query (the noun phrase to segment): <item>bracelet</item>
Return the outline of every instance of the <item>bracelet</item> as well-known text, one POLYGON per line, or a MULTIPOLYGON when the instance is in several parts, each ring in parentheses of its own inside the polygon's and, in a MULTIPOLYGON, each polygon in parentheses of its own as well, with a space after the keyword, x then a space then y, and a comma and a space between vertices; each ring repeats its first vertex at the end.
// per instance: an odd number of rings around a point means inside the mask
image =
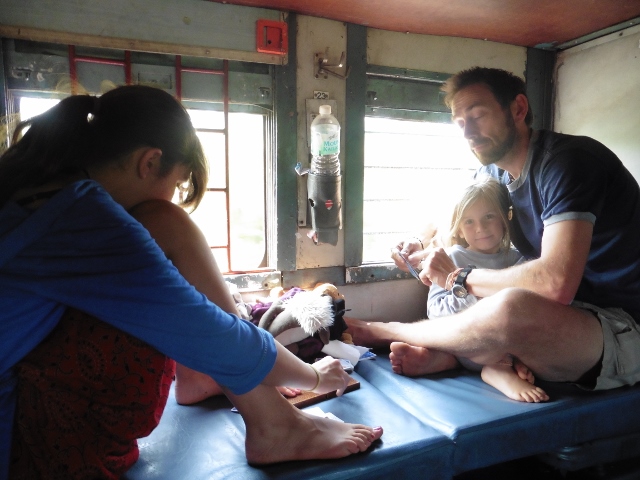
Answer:
POLYGON ((424 246, 422 240, 418 237, 416 236, 411 238, 417 239, 421 246, 421 249, 424 250, 424 246))
POLYGON ((311 364, 309 364, 311 368, 312 368, 316 375, 317 379, 316 383, 314 387, 308 390, 309 391, 314 391, 319 386, 321 379, 320 375, 317 369, 311 364))

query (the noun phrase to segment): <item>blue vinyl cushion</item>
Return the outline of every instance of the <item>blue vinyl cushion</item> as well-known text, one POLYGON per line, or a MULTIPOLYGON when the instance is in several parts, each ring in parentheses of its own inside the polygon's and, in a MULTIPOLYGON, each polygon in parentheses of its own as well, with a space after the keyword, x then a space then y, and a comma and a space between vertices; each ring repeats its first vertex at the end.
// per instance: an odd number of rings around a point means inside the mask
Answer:
POLYGON ((640 404, 640 387, 622 388, 606 392, 588 392, 569 384, 540 384, 550 396, 550 402, 531 404, 512 400, 482 381, 479 374, 461 370, 420 378, 408 378, 393 373, 387 357, 381 354, 375 364, 363 362, 359 366, 359 373, 373 385, 386 393, 398 406, 452 439, 456 445, 453 468, 455 474, 495 464, 597 439, 613 437, 640 431, 640 416, 634 414, 640 404))
POLYGON ((552 399, 547 403, 529 404, 511 400, 481 380, 479 374, 462 371, 447 372, 422 378, 408 378, 392 373, 387 354, 382 353, 377 359, 359 362, 353 375, 362 384, 360 389, 318 404, 323 411, 332 413, 346 422, 383 426, 384 434, 381 441, 375 443, 370 451, 339 460, 325 461, 290 462, 261 468, 248 467, 244 453, 244 425, 240 416, 230 411, 231 405, 225 398, 213 398, 194 406, 177 406, 172 392, 160 424, 149 437, 140 440, 140 459, 124 478, 131 480, 290 479, 357 479, 420 478, 425 480, 448 479, 459 473, 594 440, 622 438, 640 430, 640 416, 635 414, 640 402, 640 387, 622 388, 607 392, 585 392, 572 385, 542 384, 552 399))
POLYGON ((231 411, 232 404, 225 398, 213 398, 194 406, 179 406, 176 402, 172 391, 159 426, 148 437, 139 440, 140 458, 124 478, 131 480, 154 480, 271 479, 337 479, 406 478, 417 478, 426 472, 430 478, 450 478, 454 443, 444 435, 398 407, 355 372, 353 377, 361 383, 360 388, 341 397, 327 400, 316 405, 326 412, 330 412, 346 422, 384 426, 384 435, 368 452, 351 456, 341 460, 292 462, 259 468, 248 466, 244 450, 245 427, 240 415, 231 411))

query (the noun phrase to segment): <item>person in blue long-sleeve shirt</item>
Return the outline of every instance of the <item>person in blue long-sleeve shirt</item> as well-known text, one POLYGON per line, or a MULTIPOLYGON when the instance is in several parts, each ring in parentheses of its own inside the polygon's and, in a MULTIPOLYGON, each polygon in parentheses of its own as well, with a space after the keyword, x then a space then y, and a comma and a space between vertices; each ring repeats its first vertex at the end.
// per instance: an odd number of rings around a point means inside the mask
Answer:
MULTIPOLYGON (((184 206, 197 206, 207 184, 206 159, 185 109, 166 92, 151 87, 129 86, 116 88, 98 98, 86 95, 69 97, 47 112, 18 127, 31 127, 0 158, 0 380, 0 479, 8 473, 11 438, 18 434, 13 423, 16 406, 17 365, 50 337, 70 309, 95 318, 113 330, 143 342, 191 372, 199 372, 221 386, 243 416, 247 427, 246 452, 249 463, 262 464, 301 459, 342 457, 366 449, 382 435, 382 429, 312 418, 290 405, 274 387, 280 384, 318 392, 343 391, 348 380, 337 361, 330 359, 312 366, 298 360, 265 332, 221 309, 184 278, 195 271, 193 256, 203 250, 195 227, 183 219, 187 214, 167 206, 179 185, 185 189, 184 206), (159 242, 128 212, 142 204, 158 220, 188 225, 181 238, 159 242), (185 248, 171 252, 181 242, 185 248), (297 447, 305 443, 304 453, 297 447)), ((186 391, 190 380, 186 375, 182 382, 186 391)), ((168 223, 166 231, 176 230, 168 223)), ((53 462, 65 459, 47 458, 53 462)))

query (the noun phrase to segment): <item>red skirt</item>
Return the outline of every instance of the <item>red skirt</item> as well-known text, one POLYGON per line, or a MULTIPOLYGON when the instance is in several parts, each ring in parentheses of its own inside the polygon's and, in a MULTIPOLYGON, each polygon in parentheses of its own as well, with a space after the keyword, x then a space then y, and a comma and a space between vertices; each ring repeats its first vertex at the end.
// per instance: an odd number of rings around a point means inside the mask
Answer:
POLYGON ((17 365, 18 384, 9 479, 117 479, 137 461, 139 453, 137 439, 148 435, 157 425, 164 409, 175 372, 175 362, 143 342, 93 317, 73 309, 68 309, 55 330, 17 365))

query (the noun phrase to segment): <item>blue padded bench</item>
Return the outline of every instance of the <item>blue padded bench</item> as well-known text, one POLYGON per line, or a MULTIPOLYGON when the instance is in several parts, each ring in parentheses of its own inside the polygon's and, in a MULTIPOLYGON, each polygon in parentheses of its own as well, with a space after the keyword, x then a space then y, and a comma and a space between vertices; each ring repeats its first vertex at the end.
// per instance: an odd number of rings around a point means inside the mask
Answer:
MULTIPOLYGON (((452 468, 454 475, 464 472, 516 459, 558 450, 578 452, 581 444, 603 439, 609 444, 619 444, 640 431, 640 387, 622 388, 607 392, 586 392, 572 385, 541 383, 551 398, 547 403, 531 404, 513 401, 482 381, 479 374, 462 371, 448 372, 421 378, 407 378, 393 373, 387 355, 380 355, 375 363, 361 362, 358 366, 359 373, 370 383, 381 390, 402 409, 442 433, 456 443, 452 468)), ((612 461, 616 458, 599 458, 595 456, 590 466, 585 462, 581 467, 591 466, 598 462, 612 461)), ((626 456, 640 455, 638 443, 628 443, 636 448, 635 452, 626 452, 626 456)))
POLYGON ((384 426, 384 436, 367 452, 339 460, 291 462, 255 469, 247 464, 244 449, 245 427, 239 414, 231 412, 231 403, 224 397, 209 399, 194 406, 181 406, 176 403, 172 388, 161 422, 150 436, 139 440, 140 458, 124 478, 131 480, 145 480, 280 479, 332 479, 419 478, 426 472, 429 478, 450 478, 454 444, 446 435, 427 425, 400 408, 355 372, 353 377, 361 383, 361 387, 338 398, 329 399, 317 404, 324 412, 330 412, 346 422, 384 426))
MULTIPOLYGON (((640 387, 618 389, 610 392, 588 393, 570 385, 543 384, 551 399, 549 403, 529 404, 512 401, 482 381, 478 374, 459 371, 415 379, 400 376, 392 373, 387 355, 383 353, 377 359, 360 362, 353 376, 362 383, 360 389, 318 404, 325 412, 330 412, 347 422, 384 426, 385 433, 369 452, 336 461, 291 462, 262 468, 248 467, 244 454, 244 425, 240 416, 230 411, 231 404, 224 398, 210 399, 195 406, 184 407, 176 404, 172 393, 159 426, 150 436, 140 440, 140 459, 124 478, 132 480, 272 479, 358 479, 419 478, 427 480, 449 479, 460 473, 519 458, 556 451, 580 452, 580 444, 597 445, 600 441, 609 446, 607 451, 618 452, 620 440, 632 437, 633 454, 640 455, 636 438, 640 428, 640 387)), ((594 462, 608 460, 595 455, 594 462)), ((588 466, 582 457, 581 466, 588 466)))

